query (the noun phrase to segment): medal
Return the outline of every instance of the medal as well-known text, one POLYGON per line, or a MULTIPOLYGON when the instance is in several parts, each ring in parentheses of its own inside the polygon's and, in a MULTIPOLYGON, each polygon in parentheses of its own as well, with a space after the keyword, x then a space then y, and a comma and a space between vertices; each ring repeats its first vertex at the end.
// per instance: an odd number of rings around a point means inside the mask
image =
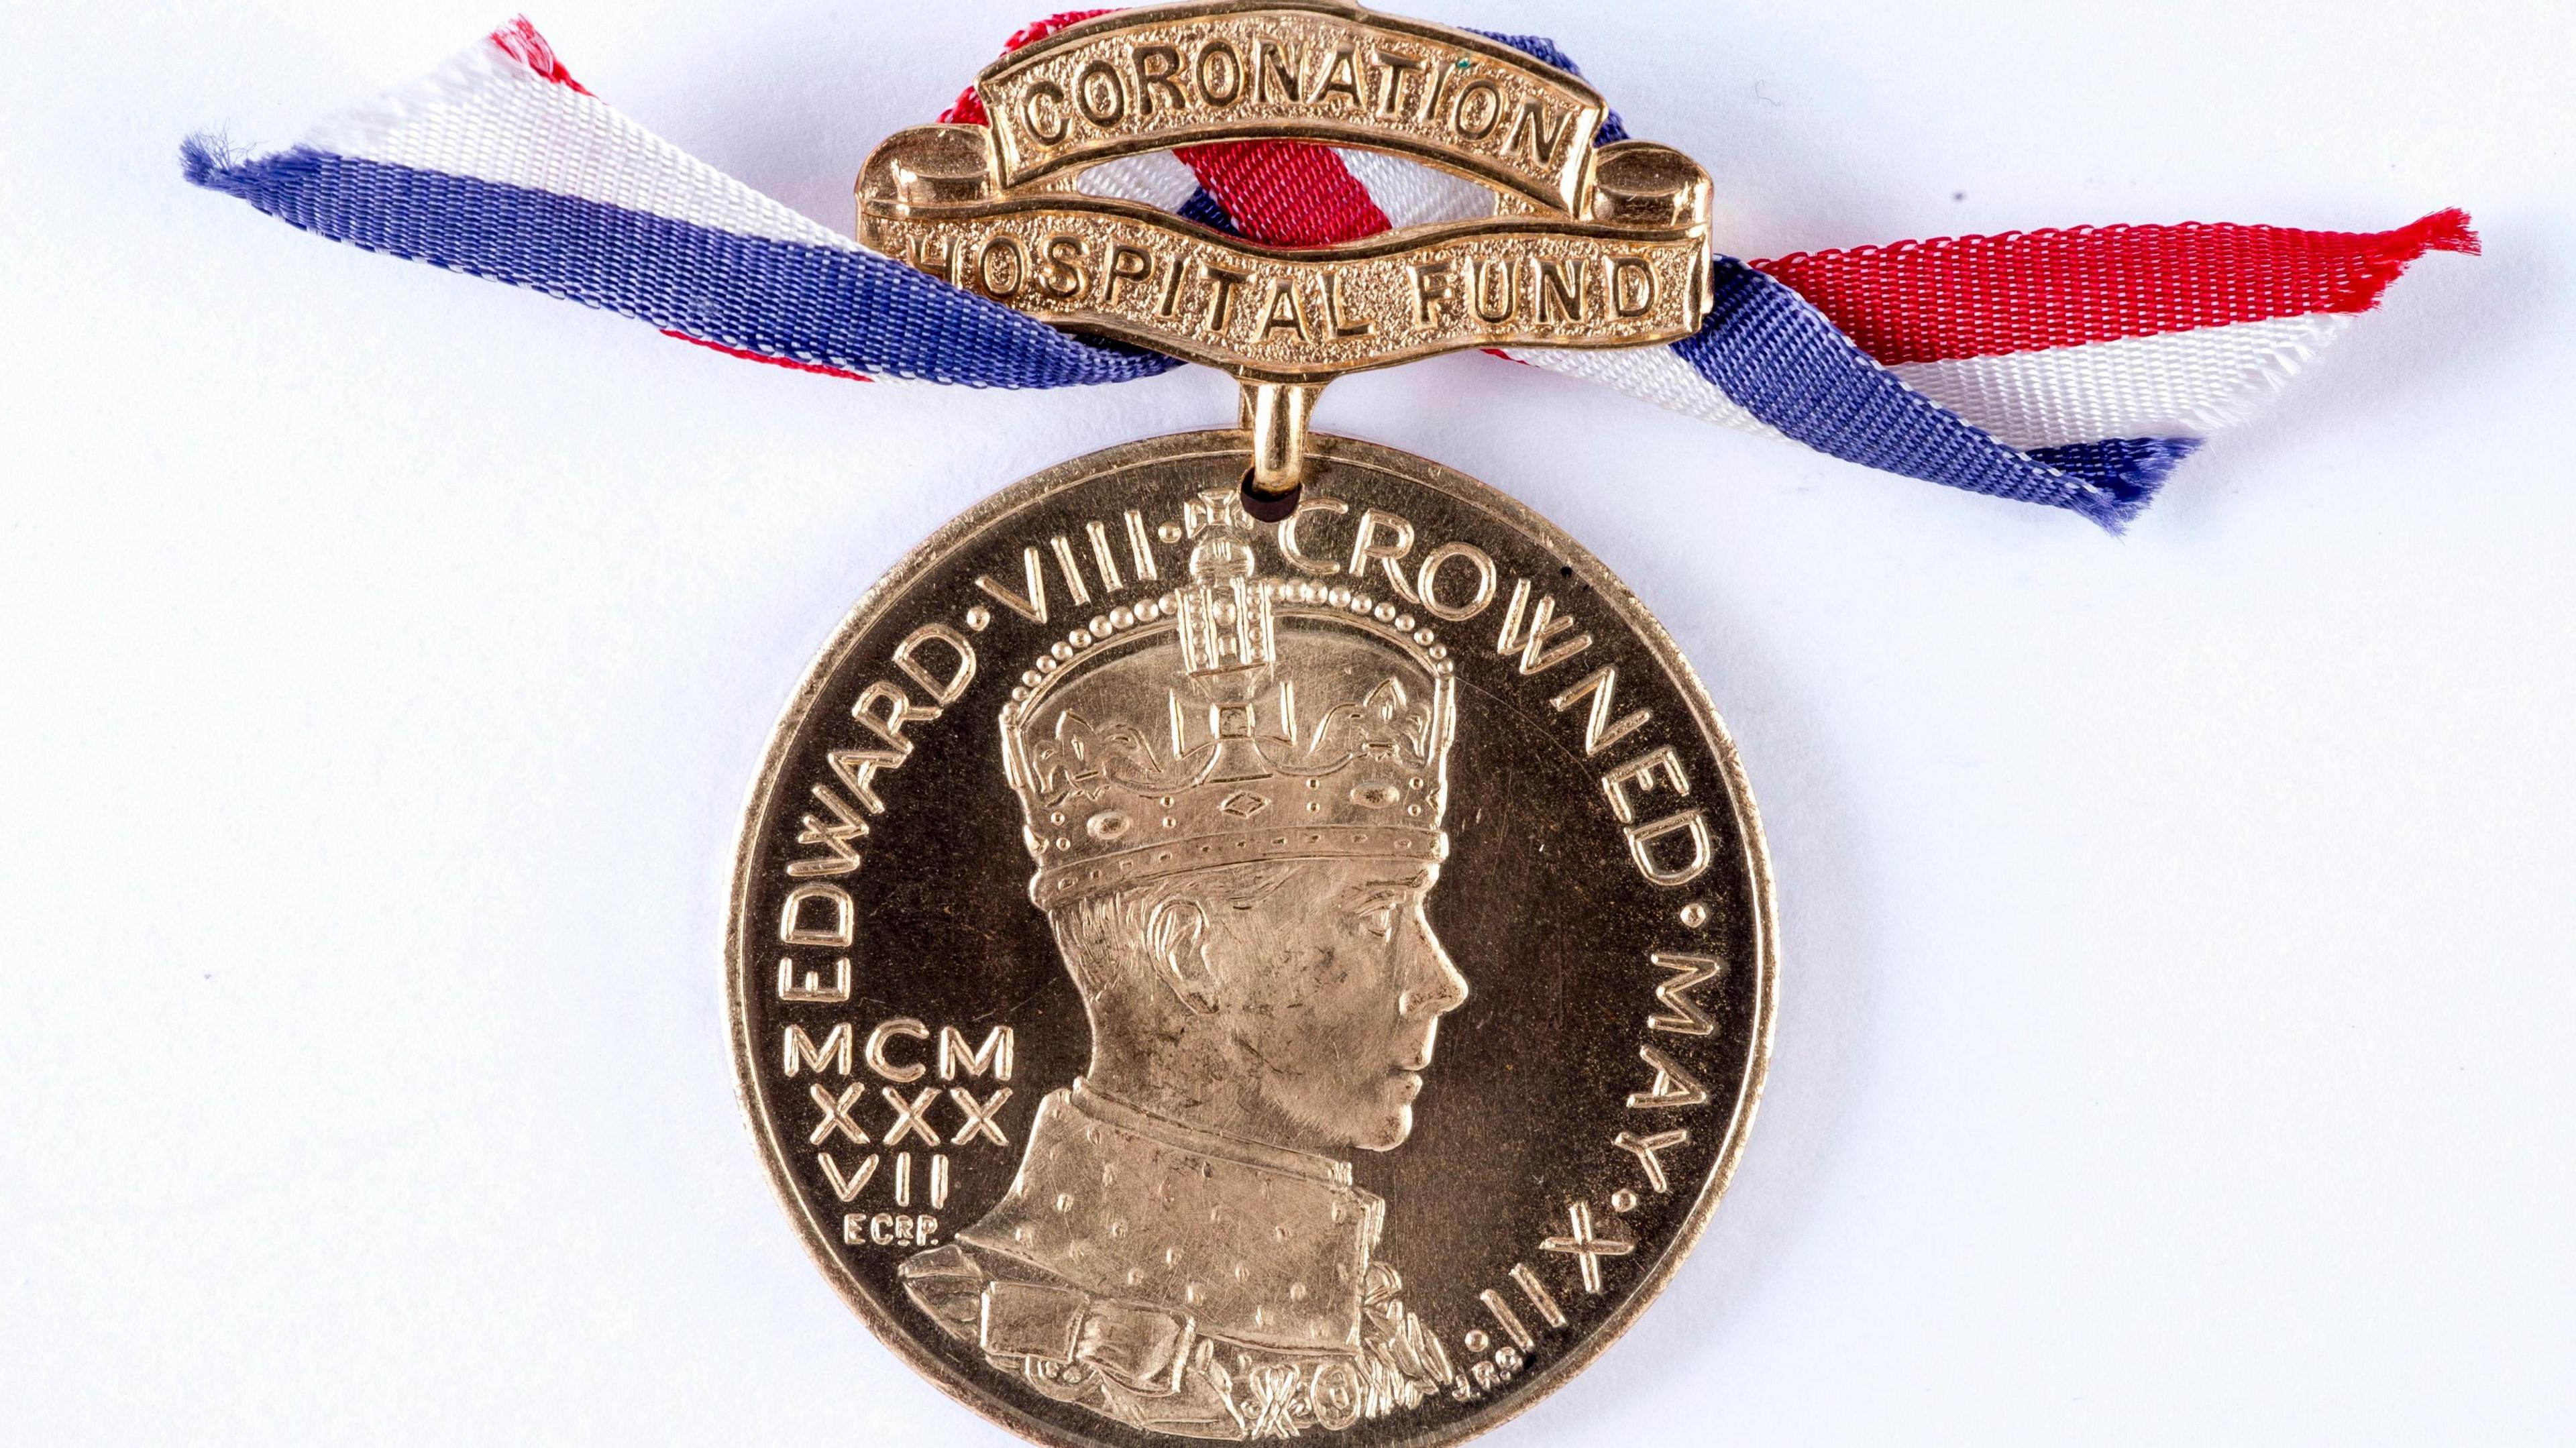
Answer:
POLYGON ((1273 1438, 1322 1427, 1457 1436, 1519 1409, 1614 1337, 1688 1250, 1740 1148, 1766 1057, 1774 970, 1767 874, 1749 793, 1708 700, 1666 635, 1599 563, 1525 507, 1422 458, 1333 437, 1308 440, 1296 512, 1264 525, 1244 507, 1245 434, 1213 431, 1113 447, 1009 487, 928 542, 871 593, 830 644, 775 737, 739 851, 728 965, 740 1084, 778 1186, 821 1264, 881 1336, 948 1389, 1014 1428, 1058 1442, 1121 1441, 1119 1426, 1190 1438, 1273 1438))
POLYGON ((1672 149, 1636 140, 1553 45, 1386 17, 1331 0, 1217 1, 1060 17, 1025 30, 941 123, 890 136, 859 173, 857 246, 677 154, 591 98, 522 21, 420 88, 279 155, 238 162, 192 142, 191 177, 328 235, 628 311, 688 340, 815 370, 1027 387, 1122 380, 1190 360, 1241 382, 1240 425, 1116 445, 1003 488, 925 542, 859 601, 794 694, 751 793, 733 875, 724 975, 738 1087, 775 1188, 824 1275, 885 1343, 962 1402, 1044 1443, 1343 1436, 1355 1442, 1452 1443, 1505 1419, 1578 1371, 1646 1307, 1706 1224, 1742 1150, 1766 1067, 1779 971, 1769 873, 1751 791, 1706 689, 1642 603, 1578 543, 1505 494, 1421 457, 1312 429, 1316 397, 1340 374, 1480 347, 1906 474, 2124 525, 2201 435, 2279 381, 2424 250, 2474 248, 2456 213, 2373 237, 2196 226, 2039 234, 1739 264, 1713 252, 1709 177, 1672 149))
POLYGON ((1665 633, 1598 561, 1524 507, 1423 459, 1307 431, 1314 395, 1337 374, 1463 347, 1665 345, 1696 333, 1709 306, 1708 179, 1686 157, 1640 141, 1593 147, 1607 109, 1580 81, 1494 41, 1327 8, 1224 4, 1106 18, 1015 50, 977 82, 989 122, 902 132, 870 158, 859 181, 861 242, 947 282, 1050 319, 1230 370, 1243 382, 1243 428, 1112 447, 1011 487, 926 544, 844 624, 777 734, 738 856, 729 967, 740 1084, 780 1192, 830 1276, 882 1337, 958 1396, 1035 1437, 1094 1443, 1123 1430, 1220 1441, 1358 1429, 1442 1442, 1515 1412, 1614 1338, 1689 1249, 1737 1154, 1761 1084, 1775 972, 1767 873, 1751 799, 1712 706, 1665 633), (1278 132, 1415 153, 1515 198, 1511 209, 1390 239, 1295 251, 1257 246, 1128 199, 1053 184, 1144 146, 1200 145, 1278 132))

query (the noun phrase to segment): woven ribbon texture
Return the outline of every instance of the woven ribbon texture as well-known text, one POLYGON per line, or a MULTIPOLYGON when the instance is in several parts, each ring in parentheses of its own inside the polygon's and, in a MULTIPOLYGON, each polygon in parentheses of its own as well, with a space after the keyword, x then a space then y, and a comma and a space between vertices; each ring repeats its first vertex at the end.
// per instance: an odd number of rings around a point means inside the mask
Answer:
MULTIPOLYGON (((2117 531, 2205 439, 2264 403, 2426 251, 2476 252, 2466 215, 2446 210, 2386 233, 2347 233, 2202 223, 2040 230, 1716 262, 1716 307, 1699 333, 1676 344, 1611 352, 1516 349, 1502 355, 1737 429, 1782 438, 1863 465, 1991 496, 2064 508, 2117 531)), ((753 360, 852 378, 1036 389, 1131 380, 1178 365, 1162 355, 1067 334, 885 258, 692 158, 597 99, 524 18, 500 27, 421 80, 326 121, 292 147, 245 158, 202 136, 182 147, 187 178, 329 239, 519 285, 633 317, 676 337, 753 360)), ((1076 184, 1269 245, 1310 248, 1494 212, 1493 193, 1447 173, 1385 154, 1266 139, 1183 148, 1094 166, 1076 184)), ((1576 75, 1575 62, 1543 37, 1482 33, 1576 75)), ((1074 11, 1037 21, 1008 38, 1011 50, 1105 11, 1074 11)), ((955 124, 987 120, 971 86, 940 118, 955 124)), ((1627 135, 1614 112, 1599 139, 1627 135)))

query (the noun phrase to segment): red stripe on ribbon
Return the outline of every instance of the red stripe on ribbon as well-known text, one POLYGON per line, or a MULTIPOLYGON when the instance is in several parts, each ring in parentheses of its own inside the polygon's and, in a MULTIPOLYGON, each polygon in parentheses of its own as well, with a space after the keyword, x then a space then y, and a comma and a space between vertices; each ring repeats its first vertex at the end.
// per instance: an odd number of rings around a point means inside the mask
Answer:
POLYGON ((713 350, 735 358, 854 381, 871 382, 873 378, 863 373, 745 350, 699 338, 678 330, 660 329, 665 336, 713 350))
POLYGON ((2480 247, 2465 213, 2454 208, 2386 233, 2347 233, 2208 223, 2041 230, 1806 253, 1751 264, 1799 292, 1881 363, 1890 365, 2006 354, 2300 315, 2366 311, 2407 265, 2431 250, 2476 253, 2480 247))
MULTIPOLYGON (((2465 212, 2446 209, 2392 232, 2348 233, 2209 223, 2036 230, 1804 253, 1751 264, 1800 293, 1878 361, 1890 365, 2011 354, 2259 320, 2369 310, 2407 265, 2433 249, 2476 254, 2480 247, 2465 212)), ((1178 148, 1174 151, 1248 239, 1272 245, 1309 248, 1356 241, 1391 229, 1386 214, 1330 148, 1310 143, 1265 140, 1178 148)), ((1051 15, 1010 36, 1005 54, 1110 10, 1086 9, 1051 15)), ((988 115, 971 85, 941 120, 988 125, 988 115)))
POLYGON ((1280 141, 1250 141, 1177 148, 1173 154, 1189 167, 1246 238, 1266 244, 1290 247, 1328 246, 1365 238, 1389 230, 1391 222, 1331 148, 1307 143, 1280 141))
POLYGON ((497 28, 488 37, 497 48, 542 78, 585 95, 592 94, 568 72, 548 42, 524 16, 519 16, 497 28))

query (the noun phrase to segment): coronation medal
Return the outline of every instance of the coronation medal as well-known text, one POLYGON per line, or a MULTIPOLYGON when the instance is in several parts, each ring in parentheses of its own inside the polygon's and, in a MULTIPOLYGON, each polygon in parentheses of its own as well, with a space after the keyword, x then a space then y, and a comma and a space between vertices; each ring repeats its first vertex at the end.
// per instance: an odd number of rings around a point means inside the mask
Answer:
POLYGON ((1510 1414, 1584 1363, 1647 1302, 1698 1233, 1739 1150, 1765 1061, 1774 977, 1767 875, 1749 794, 1709 702, 1665 634, 1593 557, 1508 497, 1406 453, 1331 437, 1311 438, 1297 512, 1264 524, 1244 507, 1245 433, 1188 434, 1111 448, 1019 483, 952 524, 882 582, 836 635, 780 727, 746 823, 736 877, 729 975, 740 1083, 780 1191, 820 1262, 882 1337, 949 1389, 1012 1427, 1060 1443, 1269 1438, 1343 1428, 1368 1441, 1448 1441, 1510 1414))
POLYGON ((188 176, 322 235, 603 305, 722 351, 816 371, 1033 388, 1119 381, 1195 360, 1241 380, 1240 426, 1114 446, 1005 488, 911 553, 842 623, 776 728, 736 852, 725 975, 738 1086, 775 1185, 816 1261, 881 1339, 962 1402, 1039 1441, 1072 1445, 1330 1436, 1355 1443, 1449 1444, 1503 1420, 1581 1368, 1642 1311, 1704 1226, 1743 1146, 1766 1063, 1778 976, 1769 874, 1750 793, 1713 706, 1667 634, 1597 560, 1519 502, 1429 460, 1308 430, 1316 394, 1339 374, 1478 347, 1860 463, 2123 526, 2202 437, 2267 397, 2424 251, 2477 249, 2457 211, 2375 235, 2197 224, 2017 233, 1739 262, 1711 252, 1709 178, 1677 151, 1633 140, 1552 43, 1386 18, 1334 0, 1210 0, 1033 24, 940 124, 891 136, 860 174, 858 245, 692 160, 595 100, 520 20, 415 87, 250 160, 191 140, 188 176))
POLYGON ((1634 347, 1692 335, 1709 307, 1708 178, 1668 147, 1593 143, 1607 108, 1580 80, 1481 37, 1324 6, 1220 3, 1097 20, 1017 50, 977 81, 991 124, 930 126, 890 137, 860 177, 860 240, 882 253, 1055 323, 1226 368, 1244 385, 1243 428, 1115 446, 1009 487, 918 549, 843 624, 781 724, 749 811, 736 872, 728 973, 741 1087, 780 1192, 821 1264, 880 1335, 954 1394, 1020 1431, 1057 1443, 1284 1438, 1325 1429, 1362 1441, 1451 1442, 1513 1413, 1584 1364, 1654 1295, 1703 1226, 1741 1146, 1765 1065, 1776 973, 1767 869, 1750 796, 1714 709, 1670 639, 1599 561, 1520 504, 1430 461, 1306 430, 1315 394, 1336 375, 1469 346, 1634 347), (1296 250, 1260 246, 1062 182, 1128 152, 1260 135, 1383 146, 1490 185, 1512 200, 1499 214, 1378 241, 1296 250), (1357 107, 1318 102, 1364 55, 1419 57, 1357 107))

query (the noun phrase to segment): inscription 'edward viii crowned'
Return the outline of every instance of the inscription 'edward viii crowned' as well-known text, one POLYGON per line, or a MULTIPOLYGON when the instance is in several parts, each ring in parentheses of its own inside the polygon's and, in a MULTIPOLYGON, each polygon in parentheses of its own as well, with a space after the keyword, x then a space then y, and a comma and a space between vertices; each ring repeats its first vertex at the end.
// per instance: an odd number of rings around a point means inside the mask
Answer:
MULTIPOLYGON (((1429 626, 1468 624, 1500 612, 1490 648, 1521 676, 1566 679, 1546 703, 1571 722, 1583 757, 1592 760, 1627 741, 1630 753, 1599 775, 1600 804, 1616 823, 1639 875, 1662 889, 1687 887, 1712 868, 1717 839, 1705 805, 1681 802, 1693 792, 1689 772, 1671 743, 1645 747, 1630 740, 1653 719, 1651 709, 1622 709, 1617 664, 1569 669, 1592 650, 1596 639, 1543 583, 1505 573, 1489 551, 1464 539, 1426 544, 1413 520, 1388 508, 1361 507, 1318 493, 1304 497, 1290 517, 1266 528, 1243 516, 1236 493, 1214 490, 1187 502, 1189 525, 1161 524, 1175 540, 1218 519, 1267 535, 1268 552, 1291 573, 1316 581, 1281 585, 1281 596, 1293 604, 1358 614, 1362 622, 1399 637, 1418 636, 1428 664, 1445 676, 1452 653, 1429 626), (1679 808, 1649 812, 1644 801, 1658 793, 1672 796, 1679 808)), ((936 620, 917 626, 888 652, 889 671, 858 690, 847 715, 863 736, 826 752, 830 778, 813 782, 796 840, 814 851, 785 861, 784 873, 795 884, 779 922, 781 944, 847 946, 856 910, 844 889, 816 881, 857 872, 869 816, 887 812, 878 777, 903 767, 916 746, 908 731, 937 720, 962 698, 982 667, 977 647, 960 628, 936 620)), ((1040 686, 1081 647, 1175 615, 1185 590, 1154 595, 1166 572, 1148 518, 1132 508, 1115 524, 1089 519, 1078 531, 1023 545, 1011 573, 977 575, 976 591, 1032 625, 1043 627, 1068 609, 1105 608, 1026 670, 1014 697, 1040 686), (1129 603, 1120 598, 1141 588, 1148 596, 1129 603)), ((846 964, 839 987, 799 986, 795 962, 780 961, 782 999, 846 1000, 846 964)), ((990 626, 991 611, 978 606, 962 619, 976 633, 990 626)), ((1188 743, 1191 725, 1174 713, 1174 747, 1188 743)))
POLYGON ((1693 681, 1618 583, 1567 541, 1476 484, 1380 448, 1319 438, 1318 472, 1287 518, 1255 520, 1240 491, 1243 433, 1138 443, 1021 484, 935 542, 847 625, 788 719, 756 800, 738 881, 732 963, 739 1067, 783 1193, 863 1315, 955 1385, 1086 1445, 1112 1424, 1165 1439, 1275 1441, 1399 1420, 1442 1443, 1559 1379, 1640 1307, 1695 1233, 1742 1140, 1771 1015, 1768 892, 1748 797, 1693 681), (1081 1006, 1036 1005, 1027 983, 1040 951, 1081 1006), (989 902, 1011 896, 1046 925, 1034 938, 1000 923, 989 902), (1456 1176, 1474 1195, 1426 1203, 1417 1183, 1456 1176), (1392 1174, 1350 1158, 1403 1153, 1392 1174))
POLYGON ((1562 534, 1500 495, 1414 457, 1305 432, 1315 393, 1335 375, 1470 346, 1629 347, 1688 336, 1710 308, 1707 174, 1668 147, 1596 140, 1605 108, 1579 78, 1483 38, 1323 0, 1202 0, 1091 18, 1010 54, 977 81, 991 125, 925 127, 888 138, 859 177, 861 242, 1035 318, 1229 369, 1244 383, 1244 430, 1125 445, 1029 479, 950 526, 847 622, 782 726, 746 829, 731 942, 739 1071, 790 1208, 864 1317, 969 1400, 1050 1441, 1276 1440, 1382 1424, 1411 1443, 1450 1443, 1552 1385, 1626 1325, 1695 1237, 1739 1149, 1768 1045, 1772 971, 1768 878, 1743 779, 1695 679, 1629 593, 1562 534), (1261 245, 1085 188, 1084 168, 1148 150, 1267 137, 1381 148, 1491 187, 1493 213, 1312 249, 1261 245))

